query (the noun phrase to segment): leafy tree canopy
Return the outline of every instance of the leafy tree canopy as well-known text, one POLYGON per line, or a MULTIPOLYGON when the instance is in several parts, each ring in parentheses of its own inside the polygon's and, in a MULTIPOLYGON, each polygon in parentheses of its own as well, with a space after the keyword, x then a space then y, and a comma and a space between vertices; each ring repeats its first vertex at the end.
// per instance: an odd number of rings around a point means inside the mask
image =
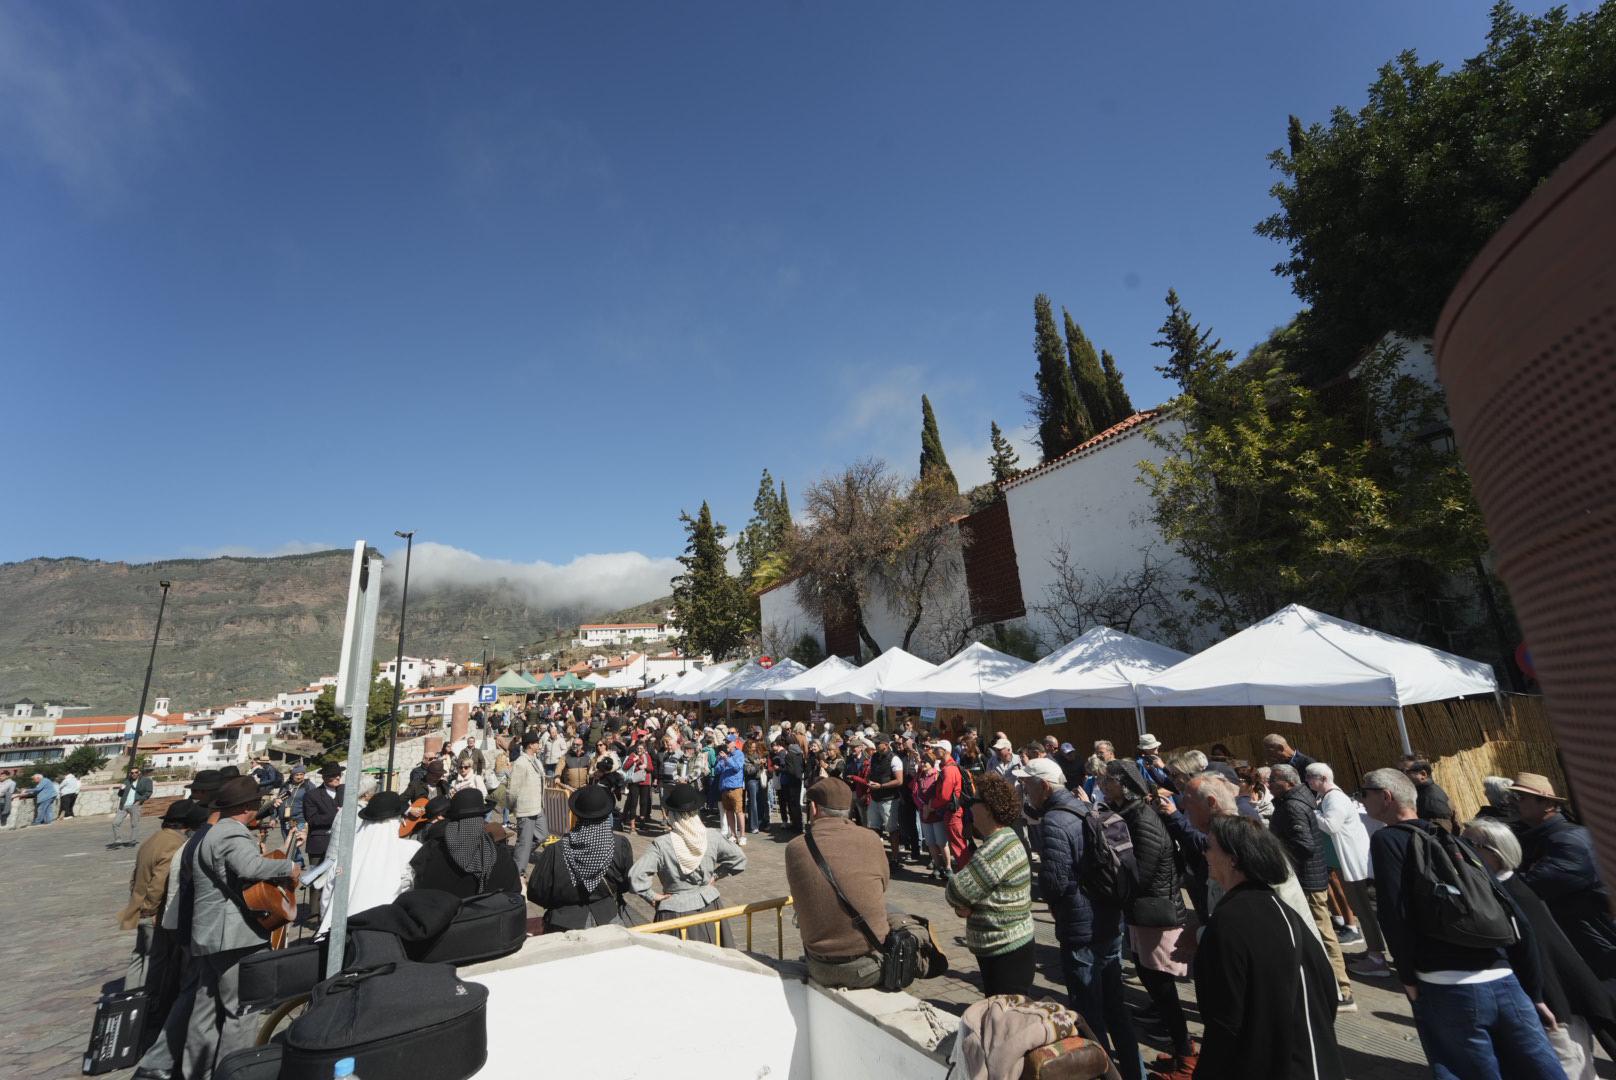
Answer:
POLYGON ((1530 18, 1502 1, 1493 7, 1486 48, 1449 72, 1407 50, 1380 69, 1362 109, 1335 108, 1326 124, 1290 120, 1288 146, 1269 158, 1283 178, 1272 190, 1280 209, 1257 226, 1258 233, 1286 244, 1291 256, 1276 267, 1310 309, 1301 326, 1305 346, 1291 355, 1298 371, 1315 383, 1340 374, 1389 330, 1427 336, 1464 268, 1514 209, 1563 161, 1616 113, 1616 2, 1571 18, 1562 6, 1530 18))

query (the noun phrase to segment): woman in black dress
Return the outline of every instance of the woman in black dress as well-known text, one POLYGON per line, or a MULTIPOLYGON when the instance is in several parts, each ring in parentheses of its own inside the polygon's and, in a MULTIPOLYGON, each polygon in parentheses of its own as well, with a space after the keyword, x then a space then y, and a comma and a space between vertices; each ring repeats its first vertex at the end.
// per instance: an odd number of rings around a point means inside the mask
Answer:
POLYGON ((611 828, 613 801, 605 788, 591 784, 574 793, 569 802, 576 823, 566 836, 543 847, 528 881, 527 898, 545 909, 546 930, 572 930, 604 925, 623 925, 622 893, 626 887, 633 858, 630 842, 611 828))
POLYGON ((449 892, 462 899, 490 893, 520 891, 521 883, 511 849, 503 843, 496 843, 485 827, 484 818, 488 808, 484 794, 468 787, 452 796, 445 820, 428 828, 421 850, 410 862, 414 872, 414 887, 436 889, 449 892))

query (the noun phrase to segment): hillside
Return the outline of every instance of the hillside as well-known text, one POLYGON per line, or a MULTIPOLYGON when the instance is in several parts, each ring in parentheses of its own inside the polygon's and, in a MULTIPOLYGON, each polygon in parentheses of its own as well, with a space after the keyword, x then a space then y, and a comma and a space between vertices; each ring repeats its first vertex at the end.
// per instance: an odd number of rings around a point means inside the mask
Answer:
MULTIPOLYGON (((187 559, 135 565, 75 558, 35 559, 0 566, 0 704, 22 698, 89 705, 94 712, 134 711, 138 701, 162 579, 173 580, 158 651, 152 696, 169 695, 175 708, 193 708, 288 689, 336 669, 351 552, 338 550, 277 558, 187 559)), ((410 654, 478 659, 485 633, 497 655, 508 656, 527 643, 571 634, 577 622, 601 620, 601 613, 566 607, 547 609, 530 605, 515 589, 458 586, 427 590, 412 583, 406 649, 410 654)), ((398 593, 392 578, 385 578, 376 650, 378 659, 393 655, 397 639, 398 593)))

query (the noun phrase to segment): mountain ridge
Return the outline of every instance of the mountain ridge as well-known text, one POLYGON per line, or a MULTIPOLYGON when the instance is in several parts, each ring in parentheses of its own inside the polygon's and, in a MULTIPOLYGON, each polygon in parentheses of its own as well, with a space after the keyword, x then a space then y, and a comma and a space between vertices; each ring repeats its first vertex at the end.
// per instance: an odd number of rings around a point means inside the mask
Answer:
MULTIPOLYGON (((20 699, 87 704, 93 712, 133 712, 138 702, 163 578, 172 579, 156 660, 151 697, 168 696, 174 709, 191 709, 294 688, 335 670, 345 607, 351 548, 277 556, 223 556, 134 563, 49 555, 0 565, 0 703, 20 699)), ((569 635, 575 624, 608 616, 579 604, 546 604, 529 599, 529 591, 503 581, 490 585, 421 585, 411 581, 407 653, 478 660, 486 633, 495 656, 511 656, 529 642, 569 635)), ((378 659, 393 655, 397 644, 399 595, 395 578, 384 574, 376 650, 378 659)))

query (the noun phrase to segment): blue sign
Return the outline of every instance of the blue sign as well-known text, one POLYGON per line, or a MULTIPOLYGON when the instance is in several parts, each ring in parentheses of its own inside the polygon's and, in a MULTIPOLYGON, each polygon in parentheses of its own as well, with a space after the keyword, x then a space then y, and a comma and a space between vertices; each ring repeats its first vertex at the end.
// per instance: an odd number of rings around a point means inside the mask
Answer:
POLYGON ((479 695, 478 700, 480 704, 489 704, 496 703, 497 699, 497 687, 493 684, 482 684, 479 688, 479 695))

